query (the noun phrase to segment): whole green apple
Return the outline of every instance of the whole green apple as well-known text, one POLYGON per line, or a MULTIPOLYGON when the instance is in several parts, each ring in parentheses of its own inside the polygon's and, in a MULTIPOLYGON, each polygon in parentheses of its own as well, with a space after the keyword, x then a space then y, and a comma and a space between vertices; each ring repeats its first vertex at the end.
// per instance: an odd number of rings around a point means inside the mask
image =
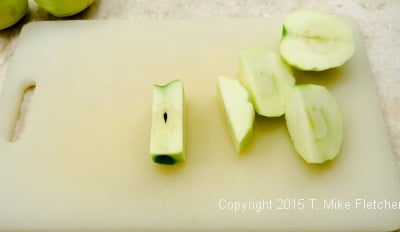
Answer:
POLYGON ((65 17, 69 16, 74 15, 82 11, 92 4, 95 0, 35 0, 36 3, 42 8, 51 14, 58 17, 65 17))
POLYGON ((0 30, 7 28, 13 25, 17 22, 24 16, 27 11, 28 7, 28 3, 27 0, 0 0, 0 30))

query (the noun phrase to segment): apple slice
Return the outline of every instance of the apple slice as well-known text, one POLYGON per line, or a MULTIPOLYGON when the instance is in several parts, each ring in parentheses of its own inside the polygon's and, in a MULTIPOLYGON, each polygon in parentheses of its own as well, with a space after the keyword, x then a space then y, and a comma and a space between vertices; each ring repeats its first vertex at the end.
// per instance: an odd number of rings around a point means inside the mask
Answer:
POLYGON ((239 153, 252 137, 254 119, 255 115, 253 106, 250 102, 250 98, 248 93, 246 89, 241 85, 239 81, 234 79, 223 76, 219 76, 217 84, 218 86, 218 91, 223 105, 226 118, 228 122, 229 127, 231 136, 237 151, 239 153))
POLYGON ((242 52, 239 63, 239 78, 244 87, 249 91, 252 102, 257 113, 264 116, 275 117, 283 115, 285 110, 285 104, 287 95, 295 83, 295 79, 292 75, 291 68, 283 62, 279 55, 265 48, 258 48, 254 49, 249 49, 242 52))
POLYGON ((184 145, 184 92, 182 80, 176 80, 164 85, 153 85, 152 121, 150 147, 150 151, 152 159, 155 163, 162 164, 171 165, 185 160, 184 145))
POLYGON ((299 85, 294 88, 287 100, 285 117, 289 133, 294 144, 296 151, 301 155, 303 159, 309 163, 322 163, 328 160, 331 160, 336 157, 340 150, 343 138, 343 124, 339 106, 336 100, 325 87, 311 84, 299 85))
POLYGON ((338 67, 345 63, 354 53, 355 49, 354 37, 353 32, 349 24, 339 17, 334 15, 311 9, 302 9, 293 12, 287 15, 284 21, 282 37, 280 44, 280 52, 283 58, 291 65, 299 69, 304 70, 320 71, 335 67, 338 67))

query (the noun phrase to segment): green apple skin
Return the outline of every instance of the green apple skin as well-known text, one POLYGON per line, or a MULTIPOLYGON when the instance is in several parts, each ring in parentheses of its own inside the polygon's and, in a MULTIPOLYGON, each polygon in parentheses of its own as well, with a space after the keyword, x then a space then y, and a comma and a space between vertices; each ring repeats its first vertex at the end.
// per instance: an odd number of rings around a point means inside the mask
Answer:
POLYGON ((288 99, 285 116, 288 130, 295 149, 306 162, 311 163, 323 163, 334 158, 339 154, 343 138, 343 121, 339 106, 335 98, 325 87, 311 84, 295 86, 288 99))
POLYGON ((185 145, 184 136, 185 132, 184 113, 184 93, 183 82, 180 80, 174 80, 165 85, 153 85, 152 117, 150 148, 150 153, 153 161, 158 164, 171 165, 185 160, 185 145))
POLYGON ((278 117, 283 115, 285 111, 285 104, 287 95, 295 84, 295 78, 293 77, 291 68, 284 62, 278 54, 265 48, 255 48, 251 49, 248 49, 242 52, 239 59, 239 78, 244 87, 249 91, 255 111, 260 115, 268 117, 278 117))
POLYGON ((301 9, 290 13, 285 18, 282 31, 282 37, 280 43, 280 53, 286 62, 297 69, 309 71, 321 71, 341 66, 352 57, 355 51, 355 45, 353 32, 351 26, 344 20, 338 16, 330 14, 314 9, 301 9))
POLYGON ((227 119, 230 132, 233 141, 236 149, 238 153, 242 150, 245 145, 251 140, 253 132, 253 127, 255 114, 253 106, 250 100, 249 94, 239 81, 225 76, 219 76, 217 81, 218 91, 222 104, 224 108, 225 118, 227 119))
POLYGON ((51 14, 58 17, 65 17, 74 15, 84 10, 91 5, 94 1, 95 0, 35 0, 36 3, 42 8, 51 14))
POLYGON ((0 30, 10 27, 19 21, 26 13, 28 8, 28 4, 27 0, 0 0, 0 30))

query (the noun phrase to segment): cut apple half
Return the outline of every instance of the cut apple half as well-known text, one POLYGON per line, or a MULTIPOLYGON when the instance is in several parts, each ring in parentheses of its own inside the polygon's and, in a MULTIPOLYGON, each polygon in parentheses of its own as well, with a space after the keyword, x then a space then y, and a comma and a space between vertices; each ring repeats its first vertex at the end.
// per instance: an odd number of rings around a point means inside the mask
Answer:
POLYGON ((223 76, 219 76, 217 81, 219 95, 222 103, 232 139, 237 152, 240 152, 247 143, 251 140, 252 136, 254 120, 255 115, 253 106, 250 101, 250 97, 247 91, 241 84, 238 80, 223 76))
POLYGON ((255 110, 259 115, 270 117, 277 117, 283 115, 285 111, 285 104, 287 95, 295 84, 295 79, 292 74, 292 70, 288 65, 284 63, 280 56, 274 52, 264 48, 256 48, 242 51, 239 62, 239 78, 244 87, 249 91, 255 110))
POLYGON ((355 48, 354 36, 351 26, 345 21, 338 16, 311 9, 302 9, 293 12, 287 15, 284 21, 282 37, 280 44, 280 53, 287 63, 301 70, 320 71, 341 66, 354 54, 355 48))
POLYGON ((185 160, 184 146, 184 90, 182 80, 176 80, 164 85, 153 85, 152 119, 150 146, 150 151, 152 159, 155 163, 168 165, 172 165, 178 162, 181 162, 185 160))
POLYGON ((336 157, 340 150, 343 138, 343 127, 342 116, 337 102, 333 95, 324 87, 318 85, 309 84, 295 86, 288 98, 285 116, 288 129, 296 151, 300 154, 303 159, 309 163, 322 163, 326 161, 331 160, 336 157))

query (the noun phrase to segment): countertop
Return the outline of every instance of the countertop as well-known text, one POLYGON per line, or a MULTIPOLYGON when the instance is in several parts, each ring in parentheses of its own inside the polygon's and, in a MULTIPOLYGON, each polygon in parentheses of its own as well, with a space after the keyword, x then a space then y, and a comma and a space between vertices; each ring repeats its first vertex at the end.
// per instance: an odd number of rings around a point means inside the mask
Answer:
MULTIPOLYGON (((95 0, 94 4, 82 13, 66 19, 105 19, 109 18, 126 19, 165 18, 201 18, 218 16, 229 17, 265 17, 285 14, 298 8, 315 8, 351 17, 357 21, 361 29, 379 96, 392 146, 396 157, 400 163, 400 26, 399 22, 400 0, 356 0, 352 1, 340 0, 321 1, 315 0, 263 0, 254 1, 236 0, 220 0, 216 1, 206 0, 147 1, 143 0, 95 0)), ((30 8, 28 14, 17 24, 6 30, 0 31, 0 93, 10 60, 16 46, 19 34, 23 25, 30 21, 53 20, 61 20, 50 15, 38 7, 33 0, 29 0, 30 8)))

